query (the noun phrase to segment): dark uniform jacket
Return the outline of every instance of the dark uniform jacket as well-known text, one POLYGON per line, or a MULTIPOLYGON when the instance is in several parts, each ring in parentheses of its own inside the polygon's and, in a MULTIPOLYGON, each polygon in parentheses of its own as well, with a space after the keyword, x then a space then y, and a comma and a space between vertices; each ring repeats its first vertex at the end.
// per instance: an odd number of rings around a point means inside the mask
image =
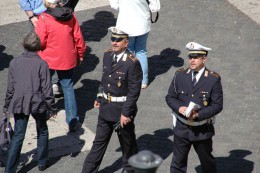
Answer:
MULTIPOLYGON (((180 114, 178 111, 181 106, 188 106, 191 101, 201 106, 201 108, 198 112, 199 117, 196 121, 200 121, 211 118, 217 114, 222 111, 223 105, 223 94, 220 76, 216 72, 211 72, 206 67, 198 82, 193 86, 192 83, 192 73, 190 69, 181 69, 177 71, 173 79, 169 89, 166 97, 166 101, 169 107, 177 114, 182 117, 186 119, 187 118, 180 114)), ((179 137, 188 139, 192 141, 201 140, 211 138, 214 134, 214 129, 213 124, 206 124, 199 126, 189 126, 177 120, 176 125, 173 130, 175 135, 179 136, 179 137)))
POLYGON ((8 80, 7 89, 4 107, 3 108, 3 112, 14 113, 23 113, 26 115, 33 113, 42 113, 50 108, 50 111, 56 111, 55 101, 53 96, 51 80, 49 69, 47 63, 40 58, 36 52, 26 52, 21 55, 13 59, 10 63, 8 76, 8 80), (33 112, 34 109, 37 112, 33 112), (39 105, 41 108, 38 109, 39 105))
POLYGON ((100 110, 100 116, 108 121, 119 122, 121 114, 127 117, 135 117, 137 111, 137 107, 136 103, 139 97, 141 88, 142 75, 142 71, 140 63, 130 52, 130 51, 126 49, 125 53, 113 68, 111 65, 114 55, 113 51, 109 50, 110 51, 105 52, 103 60, 103 73, 101 83, 102 88, 103 86, 103 92, 108 95, 116 97, 127 96, 126 102, 112 102, 108 103, 108 101, 104 98, 101 99, 100 110))

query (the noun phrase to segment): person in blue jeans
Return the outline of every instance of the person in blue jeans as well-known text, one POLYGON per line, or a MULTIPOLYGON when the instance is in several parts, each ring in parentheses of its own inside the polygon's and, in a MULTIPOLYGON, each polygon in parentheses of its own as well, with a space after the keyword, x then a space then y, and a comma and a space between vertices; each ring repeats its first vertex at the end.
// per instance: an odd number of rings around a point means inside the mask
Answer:
POLYGON ((18 165, 23 142, 25 135, 28 122, 30 115, 36 120, 37 139, 37 147, 38 165, 39 171, 45 170, 47 166, 48 154, 48 129, 46 121, 47 121, 47 111, 51 115, 56 115, 57 107, 56 109, 53 93, 49 69, 47 63, 41 59, 37 53, 40 49, 41 45, 40 39, 36 33, 33 32, 26 35, 23 42, 23 46, 26 51, 22 54, 11 61, 9 67, 7 87, 5 102, 3 109, 3 114, 13 114, 15 122, 14 131, 8 153, 6 162, 5 173, 15 173, 18 165))
MULTIPOLYGON (((21 8, 25 12, 28 17, 30 24, 31 22, 30 29, 31 31, 35 29, 33 28, 36 27, 38 21, 38 17, 39 15, 47 10, 45 6, 44 5, 42 0, 20 0, 18 1, 21 8)), ((52 84, 54 95, 59 95, 63 94, 63 93, 59 80, 57 73, 55 72, 52 76, 52 84)), ((59 2, 62 6, 64 2, 64 6, 66 7, 72 8, 73 12, 78 2, 78 0, 62 0, 59 2)))
POLYGON ((39 18, 37 25, 35 29, 41 40, 42 45, 41 49, 38 53, 42 59, 47 62, 52 76, 56 70, 62 88, 63 90, 65 106, 66 116, 66 121, 69 127, 69 131, 74 132, 81 128, 81 124, 79 121, 79 116, 77 112, 77 107, 72 78, 74 69, 83 59, 86 48, 85 42, 81 32, 81 30, 76 17, 71 8, 65 7, 61 7, 57 0, 43 0, 43 3, 47 9, 46 12, 42 13, 39 18))

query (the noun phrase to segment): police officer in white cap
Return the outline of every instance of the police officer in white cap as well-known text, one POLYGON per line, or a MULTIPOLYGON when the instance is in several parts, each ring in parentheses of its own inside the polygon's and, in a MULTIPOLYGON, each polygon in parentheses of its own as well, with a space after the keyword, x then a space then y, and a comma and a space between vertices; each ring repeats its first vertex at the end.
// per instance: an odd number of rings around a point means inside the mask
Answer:
POLYGON ((122 158, 123 164, 123 173, 133 173, 133 168, 129 165, 128 160, 131 156, 137 153, 137 145, 135 131, 134 119, 137 113, 137 105, 136 103, 140 94, 142 78, 142 71, 140 63, 136 57, 127 49, 128 41, 128 34, 114 27, 108 29, 112 31, 111 40, 111 49, 104 53, 103 62, 103 73, 98 95, 94 105, 95 108, 99 108, 99 114, 95 138, 91 149, 85 160, 82 173, 97 173, 114 129, 117 133, 123 156, 122 158))
POLYGON ((206 68, 205 63, 207 59, 208 51, 212 49, 194 42, 190 42, 185 46, 189 51, 188 59, 189 64, 189 68, 184 68, 177 70, 170 86, 166 98, 167 105, 172 109, 174 118, 173 125, 174 138, 173 147, 173 157, 170 170, 171 173, 185 173, 187 169, 187 162, 188 156, 191 146, 193 146, 200 160, 203 173, 216 173, 216 166, 214 158, 212 154, 212 138, 215 133, 213 124, 214 116, 221 112, 223 107, 223 94, 220 75, 206 68))

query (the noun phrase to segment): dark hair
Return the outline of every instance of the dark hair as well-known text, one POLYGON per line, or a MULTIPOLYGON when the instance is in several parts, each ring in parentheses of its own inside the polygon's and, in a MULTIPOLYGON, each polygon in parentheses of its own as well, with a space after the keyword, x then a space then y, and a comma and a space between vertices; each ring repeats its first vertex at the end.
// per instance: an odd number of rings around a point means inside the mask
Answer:
POLYGON ((32 33, 27 34, 24 39, 23 41, 23 45, 24 49, 28 50, 26 51, 36 52, 40 50, 41 46, 41 42, 39 36, 34 32, 30 32, 32 33))

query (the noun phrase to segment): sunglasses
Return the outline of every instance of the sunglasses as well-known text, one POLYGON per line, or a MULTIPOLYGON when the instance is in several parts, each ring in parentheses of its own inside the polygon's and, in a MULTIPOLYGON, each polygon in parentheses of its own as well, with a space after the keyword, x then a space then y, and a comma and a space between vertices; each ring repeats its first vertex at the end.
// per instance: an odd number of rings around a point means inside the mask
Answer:
POLYGON ((112 37, 111 36, 111 41, 114 42, 120 42, 125 38, 112 37))
POLYGON ((193 59, 202 59, 203 57, 203 55, 196 54, 198 55, 188 55, 188 57, 190 60, 193 59))

